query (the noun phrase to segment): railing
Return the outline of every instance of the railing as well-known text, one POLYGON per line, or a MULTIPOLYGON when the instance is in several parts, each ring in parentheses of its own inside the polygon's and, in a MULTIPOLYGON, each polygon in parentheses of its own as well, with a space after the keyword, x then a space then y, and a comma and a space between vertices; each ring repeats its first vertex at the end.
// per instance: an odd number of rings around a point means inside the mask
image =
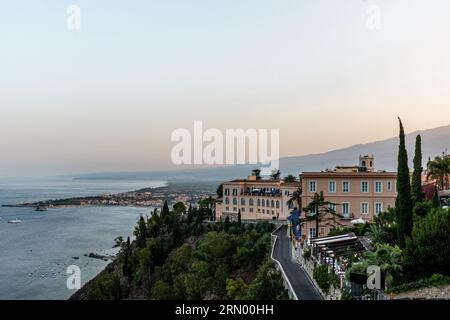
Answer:
POLYGON ((271 259, 276 265, 276 269, 280 271, 282 275, 283 281, 283 283, 285 287, 288 291, 290 298, 294 300, 298 300, 298 298, 280 262, 274 258, 274 250, 278 237, 278 236, 274 234, 282 227, 283 227, 283 224, 282 224, 276 228, 272 233, 272 244, 271 259))

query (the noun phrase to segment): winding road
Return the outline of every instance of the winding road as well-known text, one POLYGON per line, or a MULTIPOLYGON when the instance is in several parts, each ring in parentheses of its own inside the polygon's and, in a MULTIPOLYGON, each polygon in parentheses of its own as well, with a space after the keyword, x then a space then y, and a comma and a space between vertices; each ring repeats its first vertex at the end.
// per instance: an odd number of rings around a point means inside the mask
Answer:
POLYGON ((300 265, 293 262, 290 255, 291 245, 290 240, 287 236, 287 226, 283 226, 274 233, 277 236, 277 240, 274 247, 273 258, 277 260, 281 265, 296 295, 299 300, 321 300, 322 298, 304 270, 300 265))

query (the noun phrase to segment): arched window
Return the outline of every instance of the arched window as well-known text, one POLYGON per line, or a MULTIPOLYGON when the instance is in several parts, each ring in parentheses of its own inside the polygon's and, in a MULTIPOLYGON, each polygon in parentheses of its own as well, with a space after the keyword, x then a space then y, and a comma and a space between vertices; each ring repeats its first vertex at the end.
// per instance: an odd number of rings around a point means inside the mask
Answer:
POLYGON ((249 205, 252 206, 254 205, 254 201, 253 198, 250 198, 249 201, 249 205))
POLYGON ((274 208, 274 200, 271 200, 271 207, 274 208))
POLYGON ((237 205, 237 199, 235 196, 233 199, 233 205, 237 205))
POLYGON ((262 202, 262 207, 265 207, 265 199, 263 199, 262 202))
POLYGON ((225 202, 228 206, 230 203, 230 201, 228 197, 225 198, 225 202))
POLYGON ((280 202, 279 204, 279 200, 277 200, 276 203, 276 208, 279 208, 280 202))
POLYGON ((257 206, 260 206, 260 199, 257 199, 257 206))
POLYGON ((241 205, 244 206, 245 206, 246 203, 245 198, 241 198, 241 205))

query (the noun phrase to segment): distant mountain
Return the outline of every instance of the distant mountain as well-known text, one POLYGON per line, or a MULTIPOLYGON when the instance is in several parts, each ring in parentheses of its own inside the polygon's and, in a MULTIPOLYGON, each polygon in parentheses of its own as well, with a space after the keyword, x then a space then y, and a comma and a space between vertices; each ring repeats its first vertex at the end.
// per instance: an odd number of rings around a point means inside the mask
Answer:
MULTIPOLYGON (((357 164, 359 155, 368 154, 373 154, 375 157, 375 168, 381 170, 396 171, 397 161, 398 137, 394 137, 385 140, 364 144, 360 144, 341 149, 331 151, 324 153, 282 158, 280 160, 280 169, 283 176, 290 174, 297 175, 301 172, 312 171, 320 171, 328 168, 332 169, 337 165, 353 165, 357 164)), ((102 173, 75 176, 79 179, 149 179, 153 180, 156 179, 170 181, 222 181, 239 178, 243 178, 250 174, 251 170, 258 166, 253 165, 238 165, 231 166, 201 169, 190 169, 150 172, 102 173)), ((414 151, 415 139, 417 134, 421 134, 422 140, 423 166, 425 167, 428 157, 432 158, 445 152, 450 148, 450 125, 427 130, 413 132, 406 135, 406 142, 409 158, 410 166, 411 170, 414 151)))

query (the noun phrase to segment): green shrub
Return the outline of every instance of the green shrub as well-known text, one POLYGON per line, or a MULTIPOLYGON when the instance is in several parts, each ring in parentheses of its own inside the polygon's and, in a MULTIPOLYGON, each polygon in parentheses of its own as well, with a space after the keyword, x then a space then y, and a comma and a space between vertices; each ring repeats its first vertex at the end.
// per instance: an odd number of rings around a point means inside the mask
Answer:
POLYGON ((331 278, 328 271, 328 266, 326 265, 321 265, 317 267, 316 267, 313 272, 313 276, 317 284, 320 288, 325 294, 328 294, 331 286, 331 278))
POLYGON ((303 253, 303 257, 307 260, 309 260, 311 256, 311 251, 310 249, 306 249, 303 253))
POLYGON ((426 287, 445 285, 446 285, 450 284, 450 277, 442 275, 443 274, 434 274, 429 278, 421 279, 416 281, 402 284, 391 289, 390 292, 398 293, 407 291, 411 291, 426 287))

